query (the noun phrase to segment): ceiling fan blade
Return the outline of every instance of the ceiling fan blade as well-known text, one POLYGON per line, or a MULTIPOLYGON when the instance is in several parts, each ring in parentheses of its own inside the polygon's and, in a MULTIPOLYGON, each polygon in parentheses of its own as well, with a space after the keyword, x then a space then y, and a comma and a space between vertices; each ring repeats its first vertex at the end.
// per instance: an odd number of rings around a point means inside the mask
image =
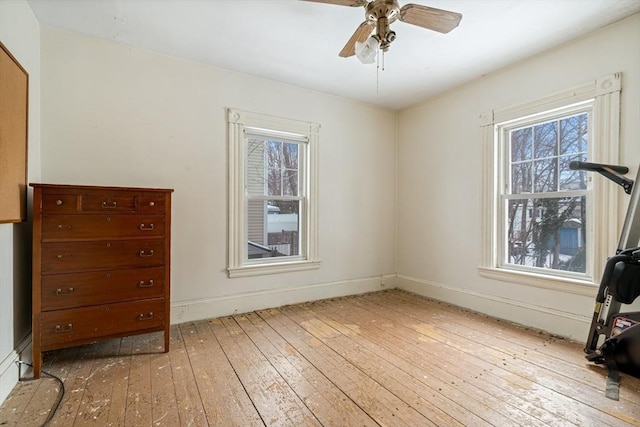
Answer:
POLYGON ((338 5, 354 7, 364 6, 368 3, 367 0, 302 0, 305 1, 324 3, 338 5))
POLYGON ((366 21, 360 24, 349 40, 343 48, 339 54, 340 57, 349 57, 355 55, 355 45, 357 41, 364 43, 369 37, 373 31, 375 25, 366 21))
POLYGON ((442 33, 448 33, 459 25, 462 15, 458 13, 440 9, 414 4, 407 4, 400 9, 400 13, 399 20, 414 25, 442 33))

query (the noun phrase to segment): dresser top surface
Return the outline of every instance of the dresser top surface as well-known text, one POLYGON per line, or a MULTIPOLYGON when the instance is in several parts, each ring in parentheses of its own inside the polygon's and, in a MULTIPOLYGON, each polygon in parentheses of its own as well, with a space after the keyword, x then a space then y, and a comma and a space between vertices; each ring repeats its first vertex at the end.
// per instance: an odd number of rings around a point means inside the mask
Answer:
POLYGON ((29 183, 29 186, 36 188, 47 189, 88 190, 101 190, 124 191, 133 191, 156 192, 173 192, 173 189, 158 188, 138 187, 107 186, 82 185, 62 184, 38 183, 29 183))

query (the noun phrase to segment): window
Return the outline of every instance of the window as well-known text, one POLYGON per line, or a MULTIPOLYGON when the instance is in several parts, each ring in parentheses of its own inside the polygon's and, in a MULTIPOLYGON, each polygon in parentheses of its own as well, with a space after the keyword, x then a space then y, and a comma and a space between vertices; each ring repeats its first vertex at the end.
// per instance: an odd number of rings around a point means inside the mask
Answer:
POLYGON ((588 102, 557 111, 550 117, 541 118, 537 117, 505 124, 497 125, 500 148, 504 155, 505 165, 501 198, 500 222, 503 235, 500 239, 500 265, 512 268, 540 268, 587 274, 587 229, 587 197, 591 197, 591 191, 587 187, 587 172, 570 170, 570 161, 586 161, 588 155, 589 125, 593 102, 588 102))
POLYGON ((571 161, 588 161, 618 164, 618 136, 620 75, 616 74, 562 93, 521 106, 491 112, 482 116, 485 145, 485 172, 484 194, 485 208, 482 274, 488 277, 545 287, 562 287, 584 293, 585 289, 574 285, 598 282, 606 257, 615 252, 617 216, 611 207, 617 207, 617 188, 603 178, 570 168, 571 161))
POLYGON ((317 255, 317 149, 319 125, 235 110, 228 110, 228 123, 230 183, 229 192, 229 277, 275 273, 320 267, 317 255))

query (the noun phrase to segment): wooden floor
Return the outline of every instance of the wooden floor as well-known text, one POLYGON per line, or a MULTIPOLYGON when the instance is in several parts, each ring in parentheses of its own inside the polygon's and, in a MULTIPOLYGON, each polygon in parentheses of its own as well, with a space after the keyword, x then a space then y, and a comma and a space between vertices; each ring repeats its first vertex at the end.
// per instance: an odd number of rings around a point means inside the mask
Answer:
MULTIPOLYGON (((619 402, 604 398, 605 370, 585 362, 581 345, 397 290, 393 290, 262 311, 175 326, 172 330, 170 353, 162 353, 162 334, 150 334, 46 353, 43 369, 63 379, 66 391, 50 426, 95 425, 103 426, 373 426, 377 425, 400 426, 640 426, 640 380, 623 374, 619 402)), ((0 408, 0 425, 39 426, 46 419, 58 395, 58 383, 51 378, 20 382, 0 408)))

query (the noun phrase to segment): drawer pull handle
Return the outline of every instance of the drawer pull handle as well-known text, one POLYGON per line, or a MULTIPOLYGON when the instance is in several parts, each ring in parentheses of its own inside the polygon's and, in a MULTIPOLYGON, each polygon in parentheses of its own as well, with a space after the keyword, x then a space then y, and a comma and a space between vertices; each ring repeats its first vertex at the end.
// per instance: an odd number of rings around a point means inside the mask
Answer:
POLYGON ((101 205, 103 207, 101 208, 109 209, 113 209, 117 207, 117 202, 108 200, 109 201, 103 201, 101 205))
POLYGON ((57 202, 55 202, 57 206, 61 206, 63 204, 63 200, 59 199, 57 200, 55 201, 57 202))
POLYGON ((153 287, 154 283, 154 280, 152 279, 147 282, 146 282, 142 280, 140 281, 138 286, 141 288, 146 288, 153 287))
POLYGON ((139 252, 139 256, 142 257, 153 257, 154 253, 153 249, 148 251, 142 250, 139 252))
POLYGON ((139 229, 142 231, 149 231, 154 230, 154 224, 152 223, 148 225, 142 224, 140 224, 139 229))
POLYGON ((62 254, 58 254, 57 257, 59 259, 63 259, 65 258, 70 259, 72 256, 72 254, 66 254, 68 255, 62 254))
POLYGON ((70 323, 65 327, 60 326, 62 325, 56 325, 55 330, 56 333, 63 333, 72 331, 73 325, 74 324, 70 323))
POLYGON ((150 320, 153 319, 154 315, 153 312, 149 312, 148 315, 146 315, 143 313, 139 314, 138 319, 140 321, 150 320))
POLYGON ((155 202, 151 201, 149 203, 150 208, 151 207, 155 206, 155 202))
POLYGON ((56 291, 56 295, 69 295, 74 293, 74 288, 72 287, 70 287, 66 290, 61 289, 63 288, 57 288, 56 291))

